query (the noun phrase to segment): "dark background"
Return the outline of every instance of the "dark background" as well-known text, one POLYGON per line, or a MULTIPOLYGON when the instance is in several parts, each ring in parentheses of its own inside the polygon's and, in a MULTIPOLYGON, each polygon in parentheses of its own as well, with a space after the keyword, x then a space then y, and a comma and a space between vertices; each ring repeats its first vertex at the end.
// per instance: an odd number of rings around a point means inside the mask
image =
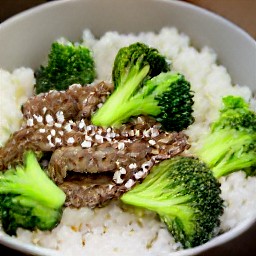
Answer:
MULTIPOLYGON (((187 0, 184 2, 188 2, 202 7, 218 14, 228 19, 243 29, 256 39, 256 0, 187 0)), ((256 249, 256 224, 250 230, 240 237, 228 243, 224 246, 221 246, 211 250, 201 255, 206 256, 232 256, 255 255, 256 249)), ((45 0, 0 0, 0 22, 2 22, 15 14, 34 6, 39 5, 43 3, 50 2, 45 0)), ((24 254, 15 251, 0 245, 0 256, 24 256, 24 254)))

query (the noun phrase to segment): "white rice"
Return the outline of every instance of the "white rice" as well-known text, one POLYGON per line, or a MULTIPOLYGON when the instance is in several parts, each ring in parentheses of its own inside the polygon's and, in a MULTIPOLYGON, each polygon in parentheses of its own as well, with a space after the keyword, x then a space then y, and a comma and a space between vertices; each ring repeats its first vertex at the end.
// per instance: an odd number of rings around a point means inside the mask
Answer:
POLYGON ((26 101, 28 97, 32 96, 33 90, 33 86, 35 82, 34 77, 33 70, 29 68, 19 68, 11 73, 5 70, 0 69, 0 147, 4 144, 10 135, 10 134, 19 129, 22 116, 20 108, 22 104, 26 101))
MULTIPOLYGON (((63 255, 153 255, 165 255, 180 248, 179 244, 174 242, 173 238, 152 212, 141 212, 124 209, 117 203, 113 203, 104 208, 92 210, 84 208, 78 210, 66 208, 60 225, 51 232, 30 232, 22 229, 18 229, 18 240, 57 250, 63 255)), ((142 33, 138 35, 121 35, 115 32, 108 32, 99 39, 95 38, 89 30, 85 30, 83 34, 84 44, 92 49, 95 59, 98 79, 111 80, 111 71, 114 58, 119 48, 137 41, 143 42, 158 49, 164 55, 171 60, 173 69, 185 75, 190 82, 195 93, 195 103, 194 107, 195 123, 188 128, 187 133, 190 137, 191 148, 190 152, 199 147, 202 137, 209 133, 209 124, 218 116, 218 112, 221 105, 221 98, 226 95, 240 95, 248 101, 253 97, 249 87, 234 85, 226 69, 216 63, 217 57, 213 50, 205 47, 199 51, 192 47, 188 36, 181 34, 174 28, 164 28, 158 33, 142 33)), ((226 208, 221 220, 220 232, 225 232, 236 226, 244 220, 256 216, 256 185, 255 187, 256 177, 246 178, 243 172, 237 172, 226 177, 220 179, 221 184, 222 196, 225 201, 226 208)), ((1 93, 1 98, 5 98, 6 103, 0 105, 1 109, 0 141, 3 143, 7 138, 7 134, 2 134, 1 130, 5 130, 7 122, 9 109, 13 109, 12 117, 8 125, 8 134, 18 128, 21 115, 16 106, 24 101, 23 95, 15 98, 11 97, 19 86, 30 88, 24 96, 28 96, 32 93, 33 79, 29 70, 23 69, 12 74, 1 71, 4 75, 1 79, 0 87, 1 93), (15 80, 17 72, 22 72, 27 78, 28 83, 15 80)))

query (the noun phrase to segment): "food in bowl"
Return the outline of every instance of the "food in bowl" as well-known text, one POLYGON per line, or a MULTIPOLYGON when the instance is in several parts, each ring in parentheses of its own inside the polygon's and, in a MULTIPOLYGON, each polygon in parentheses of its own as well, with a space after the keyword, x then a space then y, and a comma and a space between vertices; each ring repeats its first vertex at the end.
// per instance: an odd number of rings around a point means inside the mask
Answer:
MULTIPOLYGON (((222 104, 222 98, 227 95, 236 95, 242 97, 253 106, 252 93, 249 88, 231 84, 231 80, 225 68, 216 64, 216 55, 212 50, 206 47, 199 51, 192 47, 187 36, 178 32, 176 28, 164 28, 158 33, 146 33, 123 35, 113 32, 108 32, 99 39, 95 38, 89 30, 85 30, 83 36, 83 44, 91 49, 95 60, 97 76, 97 80, 111 82, 111 72, 116 54, 120 48, 136 42, 142 42, 156 48, 168 59, 172 62, 172 70, 183 74, 190 83, 194 94, 194 103, 193 107, 195 122, 188 127, 184 132, 188 137, 188 141, 191 146, 189 149, 185 146, 183 154, 192 155, 196 154, 204 141, 204 137, 208 136, 211 123, 217 120, 222 104)), ((173 239, 163 224, 157 218, 154 212, 148 211, 143 211, 125 206, 119 202, 114 202, 102 208, 98 208, 93 210, 83 207, 79 209, 66 208, 60 224, 52 231, 43 232, 39 230, 32 232, 18 228, 17 235, 18 239, 41 246, 54 249, 67 254, 75 253, 80 254, 85 253, 92 254, 113 254, 114 252, 127 255, 136 253, 165 255, 170 252, 182 249, 182 245, 173 239), (102 247, 96 247, 100 243, 102 247)), ((246 177, 245 172, 236 172, 220 179, 221 187, 221 196, 225 202, 224 213, 221 217, 221 223, 219 228, 215 230, 215 235, 228 231, 245 218, 255 216, 256 209, 253 205, 251 196, 255 191, 254 187, 255 177, 246 177), (242 184, 239 188, 239 193, 235 185, 237 181, 242 184), (238 192, 241 198, 239 206, 236 196, 238 192), (233 215, 237 208, 240 215, 233 215)), ((34 77, 30 70, 30 95, 33 95, 34 77)), ((80 90, 80 86, 74 85, 68 90, 80 90)), ((7 139, 3 138, 3 145, 7 139)), ((18 128, 13 128, 12 133, 18 128)), ((93 84, 91 88, 95 88, 93 84)))

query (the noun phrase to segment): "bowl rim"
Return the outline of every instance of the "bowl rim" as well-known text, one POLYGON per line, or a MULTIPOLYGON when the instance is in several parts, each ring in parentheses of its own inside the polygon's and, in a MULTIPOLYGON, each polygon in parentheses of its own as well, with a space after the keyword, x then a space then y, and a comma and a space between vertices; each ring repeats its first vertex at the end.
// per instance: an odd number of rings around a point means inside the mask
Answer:
MULTIPOLYGON (((228 231, 212 239, 206 243, 202 245, 189 249, 185 249, 181 251, 171 252, 167 255, 172 256, 184 256, 195 255, 228 242, 242 234, 247 230, 254 224, 256 223, 256 216, 244 220, 235 227, 228 231)), ((38 245, 29 244, 21 241, 16 238, 8 236, 0 230, 0 244, 4 245, 10 248, 27 253, 31 253, 35 255, 44 255, 55 256, 59 255, 58 251, 37 246, 38 245)), ((175 5, 191 9, 203 14, 207 15, 222 22, 236 30, 243 35, 246 39, 255 44, 255 50, 256 48, 256 40, 243 29, 231 21, 218 14, 211 11, 195 5, 191 3, 177 0, 150 0, 153 2, 164 2, 175 5)), ((64 5, 71 2, 73 3, 83 1, 90 1, 88 0, 54 0, 56 1, 46 2, 30 8, 19 13, 7 19, 0 24, 0 31, 13 23, 17 22, 21 19, 26 18, 26 16, 52 8, 54 6, 64 5)), ((135 2, 139 0, 125 0, 128 1, 135 2)))

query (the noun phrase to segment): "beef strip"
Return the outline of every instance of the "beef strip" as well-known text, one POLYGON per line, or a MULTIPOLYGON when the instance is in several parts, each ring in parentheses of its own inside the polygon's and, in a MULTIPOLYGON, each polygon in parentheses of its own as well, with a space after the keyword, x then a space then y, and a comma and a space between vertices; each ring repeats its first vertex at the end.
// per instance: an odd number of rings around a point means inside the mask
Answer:
POLYGON ((179 154, 188 148, 187 136, 183 132, 177 133, 169 133, 161 130, 161 125, 151 118, 142 116, 135 118, 128 123, 123 125, 119 129, 98 127, 91 125, 90 118, 93 112, 102 104, 113 89, 112 85, 101 83, 85 87, 74 85, 64 92, 53 91, 30 98, 23 106, 24 121, 21 129, 12 135, 4 147, 0 149, 0 170, 5 170, 10 165, 21 163, 24 152, 28 150, 43 152, 50 156, 48 171, 49 176, 64 190, 67 195, 66 205, 77 207, 85 206, 94 207, 103 205, 113 198, 117 198, 146 176, 154 164, 179 154))
MULTIPOLYGON (((187 137, 182 133, 172 133, 172 144, 166 144, 168 149, 164 154, 145 154, 142 150, 138 160, 134 157, 133 152, 137 152, 133 150, 134 144, 129 144, 127 148, 125 148, 123 156, 126 162, 123 164, 120 156, 114 157, 114 155, 107 156, 115 160, 108 159, 112 162, 112 165, 117 158, 117 165, 114 170, 116 170, 114 174, 110 172, 106 172, 83 175, 79 175, 78 173, 71 172, 58 186, 64 191, 67 196, 65 205, 78 208, 83 207, 100 207, 106 204, 113 199, 117 199, 124 193, 129 190, 137 183, 145 178, 155 164, 164 159, 170 158, 181 153, 188 148, 187 137)), ((144 143, 140 141, 137 149, 139 150, 144 143)))
POLYGON ((47 93, 43 93, 33 97, 29 98, 26 103, 22 106, 22 111, 25 121, 29 120, 33 120, 33 123, 37 123, 41 116, 45 118, 47 114, 53 117, 54 121, 57 122, 59 117, 55 114, 62 112, 66 120, 78 120, 82 118, 86 118, 90 117, 92 112, 96 110, 98 104, 104 102, 113 89, 113 85, 103 82, 94 85, 86 86, 74 85, 70 86, 68 90, 64 91, 57 91, 53 90, 47 93))

